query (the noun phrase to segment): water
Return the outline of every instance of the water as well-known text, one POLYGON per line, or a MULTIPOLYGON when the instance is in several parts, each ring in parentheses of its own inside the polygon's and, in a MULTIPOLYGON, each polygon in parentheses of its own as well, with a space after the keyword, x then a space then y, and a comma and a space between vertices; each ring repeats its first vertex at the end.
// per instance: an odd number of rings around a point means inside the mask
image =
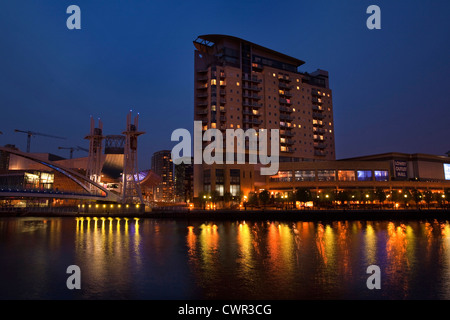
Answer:
POLYGON ((248 221, 208 222, 141 219, 83 220, 72 218, 1 218, 0 223, 0 299, 278 299, 450 299, 450 225, 448 221, 362 222, 252 222, 248 221), (381 290, 369 290, 365 283, 370 275, 366 273, 368 265, 379 265, 381 272, 381 290), (65 272, 70 265, 78 265, 81 271, 81 290, 67 290, 66 281, 70 274, 65 272))

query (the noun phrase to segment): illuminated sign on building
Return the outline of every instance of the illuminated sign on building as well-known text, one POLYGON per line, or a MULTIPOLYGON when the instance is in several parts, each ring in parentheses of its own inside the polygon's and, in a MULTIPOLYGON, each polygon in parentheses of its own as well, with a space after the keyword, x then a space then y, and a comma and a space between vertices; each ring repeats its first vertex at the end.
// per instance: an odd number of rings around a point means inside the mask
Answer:
POLYGON ((450 180, 450 164, 446 164, 445 162, 444 166, 444 170, 445 180, 450 180))
POLYGON ((394 160, 394 168, 395 176, 398 178, 407 178, 407 162, 405 161, 394 160))

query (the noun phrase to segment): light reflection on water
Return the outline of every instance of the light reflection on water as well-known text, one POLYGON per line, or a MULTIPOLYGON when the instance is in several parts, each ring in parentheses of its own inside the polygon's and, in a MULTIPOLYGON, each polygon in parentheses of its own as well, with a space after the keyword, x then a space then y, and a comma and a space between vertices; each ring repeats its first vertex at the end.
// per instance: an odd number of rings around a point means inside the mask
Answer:
POLYGON ((450 225, 447 221, 401 222, 380 221, 376 222, 349 221, 329 222, 253 222, 249 221, 205 222, 141 219, 94 218, 88 219, 58 218, 0 218, 0 299, 239 299, 450 299, 450 225), (79 265, 82 275, 82 290, 69 291, 65 285, 67 277, 66 268, 71 264, 79 265), (370 290, 366 288, 367 267, 373 264, 381 266, 381 290, 370 290))

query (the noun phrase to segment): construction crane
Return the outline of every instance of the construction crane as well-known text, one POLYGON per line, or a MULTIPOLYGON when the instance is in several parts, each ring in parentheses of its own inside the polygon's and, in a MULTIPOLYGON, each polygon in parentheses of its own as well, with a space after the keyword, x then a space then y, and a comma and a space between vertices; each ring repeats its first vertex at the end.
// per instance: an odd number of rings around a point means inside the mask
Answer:
POLYGON ((18 132, 27 134, 27 153, 31 152, 30 151, 31 137, 34 136, 42 136, 54 138, 61 139, 65 139, 67 138, 57 136, 49 135, 31 131, 26 131, 15 129, 15 132, 18 132))
POLYGON ((76 151, 82 151, 89 152, 89 150, 81 147, 79 146, 75 147, 58 147, 58 149, 63 149, 70 150, 70 159, 74 158, 73 157, 73 152, 76 151))

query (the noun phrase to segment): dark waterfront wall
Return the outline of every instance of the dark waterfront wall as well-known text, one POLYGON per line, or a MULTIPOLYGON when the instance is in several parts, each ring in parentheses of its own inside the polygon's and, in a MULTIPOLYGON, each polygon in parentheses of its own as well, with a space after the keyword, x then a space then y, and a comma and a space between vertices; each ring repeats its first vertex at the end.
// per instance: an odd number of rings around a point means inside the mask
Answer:
POLYGON ((0 216, 28 216, 51 217, 69 216, 74 217, 133 217, 146 218, 169 219, 206 220, 251 220, 302 221, 347 221, 354 220, 377 221, 389 220, 387 221, 412 220, 450 220, 450 209, 407 209, 395 210, 389 209, 367 210, 289 210, 199 210, 187 210, 181 211, 159 210, 155 209, 150 212, 141 212, 137 211, 112 213, 108 212, 88 213, 81 213, 73 210, 65 211, 39 211, 29 208, 23 210, 4 212, 0 212, 0 216))

